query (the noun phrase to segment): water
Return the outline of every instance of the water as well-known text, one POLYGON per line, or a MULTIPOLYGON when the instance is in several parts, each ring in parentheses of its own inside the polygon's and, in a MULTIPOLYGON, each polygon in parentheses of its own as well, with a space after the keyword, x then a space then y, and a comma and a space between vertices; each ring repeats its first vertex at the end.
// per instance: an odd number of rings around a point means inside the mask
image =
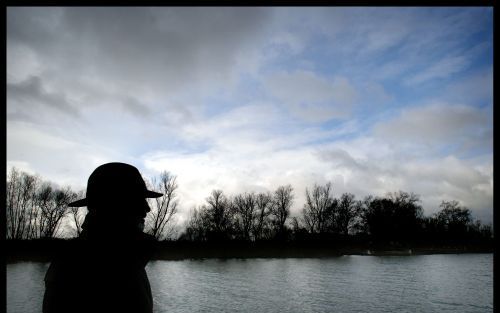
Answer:
MULTIPOLYGON (((151 261, 146 268, 149 276, 153 292, 155 312, 370 312, 493 312, 493 254, 461 254, 457 255, 388 256, 347 256, 319 259, 253 259, 161 261, 151 261)), ((7 265, 7 313, 40 312, 43 293, 43 277, 49 264, 22 262, 7 265)))

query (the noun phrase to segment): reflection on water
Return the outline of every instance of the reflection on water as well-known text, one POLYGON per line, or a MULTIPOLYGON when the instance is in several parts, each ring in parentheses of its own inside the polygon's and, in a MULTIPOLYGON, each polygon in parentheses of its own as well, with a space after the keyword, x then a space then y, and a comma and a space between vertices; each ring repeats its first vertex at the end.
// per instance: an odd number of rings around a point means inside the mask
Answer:
POLYGON ((47 270, 49 265, 48 263, 30 262, 19 262, 21 263, 7 264, 7 312, 15 313, 32 312, 41 312, 44 289, 43 279, 47 270))
MULTIPOLYGON (((493 312, 493 254, 463 254, 459 255, 390 256, 346 256, 335 258, 313 259, 253 259, 161 261, 151 261, 147 267, 154 296, 155 312, 349 312, 493 312)), ((34 263, 8 264, 7 271, 7 288, 8 312, 33 312, 40 311, 43 292, 43 276, 48 264, 34 263)))

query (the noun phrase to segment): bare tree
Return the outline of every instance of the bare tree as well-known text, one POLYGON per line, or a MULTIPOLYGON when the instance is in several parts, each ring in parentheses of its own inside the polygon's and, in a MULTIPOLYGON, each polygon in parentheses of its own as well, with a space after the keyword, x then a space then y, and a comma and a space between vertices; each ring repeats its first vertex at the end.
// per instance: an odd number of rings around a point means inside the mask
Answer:
POLYGON ((41 211, 38 217, 38 225, 37 223, 39 237, 44 238, 52 238, 57 237, 60 226, 60 223, 62 219, 68 211, 68 205, 77 195, 68 188, 61 190, 58 189, 54 190, 50 184, 46 183, 41 187, 37 197, 38 204, 41 211))
POLYGON ((243 239, 247 240, 251 240, 251 232, 253 224, 254 214, 256 207, 256 198, 255 194, 251 193, 246 193, 244 194, 240 194, 235 197, 232 202, 233 205, 235 222, 240 233, 243 239))
POLYGON ((298 219, 300 218, 294 217, 293 217, 291 222, 293 231, 296 233, 302 229, 300 220, 298 219))
POLYGON ((287 185, 285 186, 280 186, 274 191, 271 210, 271 214, 274 219, 275 232, 278 237, 284 235, 285 229, 285 225, 286 221, 290 214, 290 208, 293 202, 293 189, 291 185, 287 185))
POLYGON ((160 240, 171 237, 173 230, 172 223, 178 210, 178 201, 176 198, 176 191, 178 187, 175 176, 166 171, 165 171, 160 174, 159 181, 154 177, 151 181, 153 188, 163 194, 161 197, 155 198, 149 201, 152 203, 150 214, 148 216, 147 223, 148 227, 147 232, 153 236, 158 240, 160 240))
POLYGON ((10 172, 7 178, 6 209, 7 233, 7 239, 18 239, 16 235, 18 232, 18 228, 19 216, 21 213, 19 209, 20 195, 20 175, 18 170, 14 166, 10 172))
POLYGON ((12 239, 23 239, 30 238, 33 218, 36 213, 35 197, 38 181, 38 177, 22 172, 20 173, 14 166, 11 170, 7 180, 6 208, 7 228, 7 238, 12 239))
POLYGON ((232 236, 233 214, 230 201, 223 193, 221 190, 213 190, 210 196, 206 198, 207 204, 198 208, 194 208, 187 223, 185 232, 181 235, 180 239, 197 240, 211 240, 230 239, 232 236))
POLYGON ((203 241, 207 239, 207 231, 208 227, 206 226, 206 222, 203 218, 202 213, 202 209, 199 210, 194 207, 191 211, 189 218, 186 224, 186 228, 184 232, 180 238, 189 240, 194 241, 203 241))
POLYGON ((472 221, 471 213, 470 209, 460 206, 459 202, 455 200, 450 201, 443 201, 440 205, 441 210, 435 215, 439 225, 448 231, 458 233, 465 233, 468 227, 472 221))
POLYGON ((32 186, 29 188, 29 205, 23 209, 26 210, 28 215, 28 221, 27 234, 26 238, 31 239, 36 237, 36 230, 37 226, 36 223, 37 217, 40 213, 39 207, 37 205, 37 200, 36 202, 37 195, 37 191, 39 187, 40 181, 41 181, 38 176, 32 176, 27 180, 31 181, 28 184, 32 186))
POLYGON ((339 232, 344 235, 347 235, 349 231, 349 228, 353 223, 358 211, 358 204, 355 200, 355 196, 350 193, 344 193, 339 200, 335 216, 336 225, 339 232))
POLYGON ((254 213, 253 231, 254 239, 257 240, 265 238, 265 233, 269 226, 269 219, 270 211, 272 203, 272 196, 269 192, 267 193, 260 193, 256 195, 255 199, 256 209, 254 213))
POLYGON ((304 223, 310 233, 321 233, 326 232, 332 209, 331 210, 334 199, 331 193, 332 190, 330 181, 324 186, 320 186, 315 184, 311 193, 306 187, 306 203, 303 209, 303 217, 304 223))
POLYGON ((232 218, 230 210, 229 202, 227 198, 223 193, 222 190, 213 190, 210 197, 206 199, 208 206, 202 207, 202 218, 208 222, 209 232, 217 239, 229 238, 231 229, 231 222, 232 218))

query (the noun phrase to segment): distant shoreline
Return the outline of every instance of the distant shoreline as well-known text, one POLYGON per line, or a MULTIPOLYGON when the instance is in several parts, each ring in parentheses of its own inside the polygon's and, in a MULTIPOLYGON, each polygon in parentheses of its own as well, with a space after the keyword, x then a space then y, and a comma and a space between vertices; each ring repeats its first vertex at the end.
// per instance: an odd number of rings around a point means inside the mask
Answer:
POLYGON ((360 249, 328 249, 324 248, 312 249, 278 249, 274 251, 263 251, 259 249, 239 250, 223 250, 213 249, 199 250, 184 252, 186 251, 175 251, 161 252, 152 260, 181 260, 190 259, 237 258, 241 259, 264 258, 316 258, 335 257, 355 255, 366 256, 404 256, 421 255, 444 254, 488 253, 493 253, 493 248, 486 248, 482 249, 475 247, 462 247, 453 248, 419 248, 396 250, 382 250, 360 249))
MULTIPOLYGON (((199 259, 210 259, 219 258, 224 259, 237 258, 241 259, 262 258, 313 258, 336 257, 347 255, 378 256, 403 256, 441 254, 490 253, 494 252, 493 241, 473 243, 468 242, 462 243, 458 242, 448 243, 419 243, 400 245, 375 243, 321 242, 262 242, 258 243, 238 242, 217 243, 209 242, 155 242, 155 251, 150 260, 176 260, 199 259)), ((30 261, 49 262, 56 253, 60 253, 69 247, 74 248, 77 243, 73 240, 50 240, 10 241, 4 241, 6 247, 5 252, 7 264, 23 261, 30 261)))

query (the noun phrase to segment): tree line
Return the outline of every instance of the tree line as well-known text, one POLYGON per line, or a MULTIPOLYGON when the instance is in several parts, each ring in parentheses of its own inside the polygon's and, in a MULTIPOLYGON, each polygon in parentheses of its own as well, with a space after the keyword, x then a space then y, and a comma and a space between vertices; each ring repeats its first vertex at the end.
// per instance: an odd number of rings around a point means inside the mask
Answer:
MULTIPOLYGON (((185 241, 219 241, 240 240, 252 242, 267 240, 312 240, 363 236, 379 241, 398 241, 403 242, 449 240, 492 239, 491 225, 485 225, 472 217, 470 209, 464 207, 457 201, 442 201, 438 212, 429 216, 424 216, 419 195, 402 191, 388 193, 382 197, 367 196, 358 200, 352 193, 344 193, 338 198, 334 197, 332 184, 315 185, 305 190, 306 200, 298 216, 291 216, 290 210, 294 202, 294 190, 291 185, 280 186, 272 192, 246 192, 229 196, 221 190, 213 190, 202 205, 192 209, 185 226, 178 239, 185 241)), ((79 237, 86 208, 69 208, 68 203, 84 196, 84 191, 74 192, 69 187, 59 188, 37 176, 12 168, 7 177, 7 197, 6 210, 8 239, 54 238, 60 236, 62 220, 66 217, 73 221, 74 235, 79 237)), ((150 187, 162 193, 162 197, 149 199, 151 210, 146 219, 145 231, 159 240, 174 238, 179 203, 176 176, 164 170, 159 176, 144 180, 150 187)))
POLYGON ((430 216, 424 216, 419 195, 402 191, 387 194, 383 197, 366 196, 358 201, 352 193, 344 193, 338 198, 334 197, 331 182, 324 185, 316 185, 305 190, 306 200, 299 216, 290 217, 290 209, 294 200, 293 188, 289 185, 281 186, 271 193, 244 193, 229 197, 220 190, 214 190, 203 205, 192 211, 185 230, 179 239, 194 241, 242 240, 248 241, 273 240, 314 240, 333 239, 363 236, 378 241, 414 242, 419 241, 487 239, 492 237, 491 225, 484 225, 478 220, 473 219, 470 209, 460 206, 459 201, 442 201, 438 212, 430 216))

